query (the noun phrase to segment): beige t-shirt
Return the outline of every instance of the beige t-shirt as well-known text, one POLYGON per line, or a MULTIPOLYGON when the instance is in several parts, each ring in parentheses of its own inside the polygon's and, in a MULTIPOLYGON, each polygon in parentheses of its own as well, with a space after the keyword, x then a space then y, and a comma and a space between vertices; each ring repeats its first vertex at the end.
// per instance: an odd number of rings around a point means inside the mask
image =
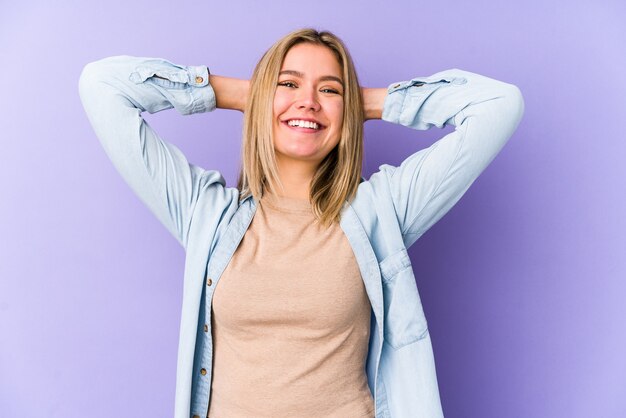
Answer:
POLYGON ((367 384, 365 365, 368 349, 371 308, 354 254, 340 226, 336 222, 329 230, 319 227, 307 200, 279 197, 266 194, 262 199, 250 226, 217 285, 212 302, 212 325, 214 348, 213 374, 209 418, 270 417, 320 417, 329 418, 374 417, 374 403, 367 384))

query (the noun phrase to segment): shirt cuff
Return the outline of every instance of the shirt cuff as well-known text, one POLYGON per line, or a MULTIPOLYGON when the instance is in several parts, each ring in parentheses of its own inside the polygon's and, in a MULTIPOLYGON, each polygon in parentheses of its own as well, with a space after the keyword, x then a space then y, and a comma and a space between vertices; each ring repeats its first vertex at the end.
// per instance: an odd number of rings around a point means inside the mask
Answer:
POLYGON ((182 103, 174 103, 172 104, 184 114, 192 114, 213 111, 216 107, 216 100, 215 93, 209 82, 209 77, 210 73, 208 67, 203 65, 193 66, 182 66, 163 60, 159 63, 138 66, 130 76, 130 80, 136 84, 145 83, 152 83, 164 89, 170 93, 168 98, 175 102, 181 95, 179 94, 184 92, 187 99, 182 103))
POLYGON ((388 86, 388 92, 383 105, 382 120, 418 129, 428 129, 427 125, 420 121, 420 112, 423 108, 427 99, 438 89, 443 86, 452 85, 461 85, 466 83, 467 79, 459 74, 452 74, 455 70, 449 70, 427 77, 417 77, 407 81, 396 82, 388 86))

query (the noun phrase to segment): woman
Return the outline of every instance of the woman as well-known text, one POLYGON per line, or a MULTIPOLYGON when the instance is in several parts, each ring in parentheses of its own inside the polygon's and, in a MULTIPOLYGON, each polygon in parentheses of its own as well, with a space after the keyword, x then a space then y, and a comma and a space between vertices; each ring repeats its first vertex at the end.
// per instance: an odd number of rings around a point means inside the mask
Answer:
POLYGON ((117 56, 90 63, 84 68, 79 85, 82 102, 97 135, 119 173, 187 251, 177 374, 175 417, 442 417, 429 334, 406 249, 453 206, 513 133, 523 113, 523 100, 518 87, 455 68, 380 89, 361 89, 348 51, 334 34, 306 29, 287 34, 266 52, 248 81, 209 75, 207 66, 181 66, 159 59, 117 56), (162 140, 141 117, 142 110, 152 113, 174 107, 183 115, 223 108, 244 111, 243 161, 238 188, 229 188, 219 172, 191 165, 176 147, 162 140), (378 118, 421 130, 451 124, 457 128, 428 148, 415 153, 396 167, 385 165, 367 181, 361 178, 363 120, 378 118))

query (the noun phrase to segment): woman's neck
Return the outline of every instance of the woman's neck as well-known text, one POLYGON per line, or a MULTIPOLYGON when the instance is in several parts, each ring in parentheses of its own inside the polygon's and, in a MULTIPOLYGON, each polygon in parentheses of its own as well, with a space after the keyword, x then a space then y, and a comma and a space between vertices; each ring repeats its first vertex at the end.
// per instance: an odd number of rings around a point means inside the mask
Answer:
POLYGON ((305 162, 297 161, 282 161, 277 158, 277 165, 278 175, 283 187, 274 193, 280 196, 301 199, 309 199, 310 193, 310 184, 315 172, 316 167, 313 167, 305 162))

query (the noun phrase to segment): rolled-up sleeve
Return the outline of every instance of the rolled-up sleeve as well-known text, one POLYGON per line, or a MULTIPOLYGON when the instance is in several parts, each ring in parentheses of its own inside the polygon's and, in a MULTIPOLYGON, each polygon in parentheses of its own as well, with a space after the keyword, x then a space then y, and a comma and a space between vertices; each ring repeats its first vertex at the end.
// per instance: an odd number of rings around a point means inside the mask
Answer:
POLYGON ((456 129, 430 146, 411 155, 398 166, 382 165, 370 180, 374 187, 384 187, 389 189, 405 244, 407 248, 453 207, 475 180, 494 158, 515 131, 523 115, 524 105, 522 94, 516 86, 463 70, 451 69, 426 77, 420 77, 390 85, 384 105, 382 119, 418 130, 425 130, 434 126, 441 128, 449 124, 456 129))
POLYGON ((212 187, 223 188, 226 183, 219 172, 203 169, 190 163, 177 147, 163 140, 140 115, 144 110, 153 113, 172 108, 184 115, 212 111, 216 104, 215 94, 209 83, 209 72, 207 66, 180 66, 163 59, 126 56, 116 56, 89 63, 83 68, 79 81, 79 92, 82 103, 89 120, 106 153, 119 173, 138 196, 181 244, 186 247, 188 232, 196 201, 201 190, 212 187))

